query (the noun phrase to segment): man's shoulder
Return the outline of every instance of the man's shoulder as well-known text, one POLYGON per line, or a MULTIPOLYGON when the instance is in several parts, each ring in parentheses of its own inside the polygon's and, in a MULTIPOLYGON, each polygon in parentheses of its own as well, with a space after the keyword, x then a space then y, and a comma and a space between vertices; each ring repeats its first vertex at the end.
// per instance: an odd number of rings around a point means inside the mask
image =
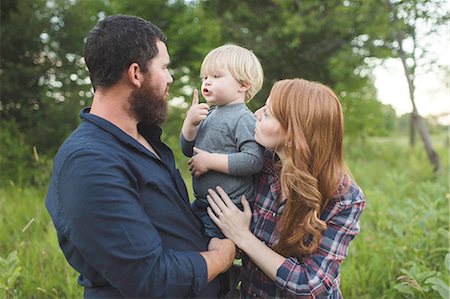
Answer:
POLYGON ((111 155, 114 151, 115 148, 111 137, 106 136, 102 130, 88 122, 82 122, 78 128, 73 131, 60 147, 55 157, 55 167, 58 164, 64 164, 69 159, 91 159, 96 156, 104 156, 111 155))
POLYGON ((93 145, 97 144, 99 142, 94 137, 97 133, 96 127, 87 122, 82 122, 68 137, 63 143, 60 148, 58 152, 65 151, 76 151, 80 149, 86 149, 93 145))

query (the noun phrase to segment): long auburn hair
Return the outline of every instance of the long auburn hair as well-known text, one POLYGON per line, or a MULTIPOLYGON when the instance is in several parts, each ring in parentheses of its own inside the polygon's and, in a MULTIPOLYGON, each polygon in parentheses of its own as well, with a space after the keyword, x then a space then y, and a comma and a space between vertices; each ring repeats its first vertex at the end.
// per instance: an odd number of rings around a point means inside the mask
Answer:
POLYGON ((348 172, 343 159, 343 142, 344 126, 342 109, 338 98, 331 89, 319 83, 297 78, 279 81, 275 83, 270 93, 270 110, 281 126, 281 134, 284 138, 282 167, 280 179, 282 191, 287 200, 283 214, 277 226, 280 236, 280 241, 273 248, 278 252, 286 256, 299 256, 309 255, 317 249, 322 233, 326 228, 326 222, 318 218, 331 197, 336 191, 342 180, 348 172))

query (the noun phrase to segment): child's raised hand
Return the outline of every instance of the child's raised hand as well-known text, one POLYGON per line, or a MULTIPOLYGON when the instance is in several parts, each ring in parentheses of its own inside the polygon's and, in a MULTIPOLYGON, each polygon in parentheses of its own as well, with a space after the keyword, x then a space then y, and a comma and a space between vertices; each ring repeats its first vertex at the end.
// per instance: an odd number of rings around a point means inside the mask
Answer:
POLYGON ((188 111, 186 118, 186 121, 193 126, 196 126, 200 124, 200 122, 206 118, 208 114, 209 110, 209 105, 205 103, 199 103, 198 89, 195 89, 194 92, 193 97, 192 104, 188 111))

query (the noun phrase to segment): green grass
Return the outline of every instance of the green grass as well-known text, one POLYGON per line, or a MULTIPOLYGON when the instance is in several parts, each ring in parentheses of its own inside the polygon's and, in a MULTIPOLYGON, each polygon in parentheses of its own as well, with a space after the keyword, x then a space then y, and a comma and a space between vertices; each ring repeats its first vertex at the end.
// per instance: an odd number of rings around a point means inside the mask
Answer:
POLYGON ((373 140, 364 146, 348 147, 349 168, 367 196, 367 205, 361 219, 361 233, 350 245, 348 257, 343 264, 341 282, 344 298, 396 298, 400 297, 419 298, 448 298, 449 286, 449 263, 445 264, 445 257, 449 252, 449 197, 448 138, 435 138, 435 146, 440 156, 442 170, 437 175, 433 173, 421 144, 417 144, 414 148, 407 147, 406 138, 373 140), (438 286, 441 281, 445 286, 438 286))
MULTIPOLYGON (((347 144, 346 160, 355 178, 366 194, 367 206, 361 218, 361 234, 350 244, 348 257, 344 262, 341 275, 341 286, 345 298, 445 298, 448 291, 450 259, 449 248, 449 154, 448 137, 441 137, 433 141, 441 159, 442 169, 437 176, 433 173, 420 143, 413 148, 408 147, 405 138, 385 138, 371 139, 365 144, 347 144)), ((45 189, 10 186, 0 189, 0 298, 81 298, 83 290, 76 283, 77 274, 66 262, 59 248, 52 222, 44 206, 45 189), (12 254, 7 258, 13 251, 17 251, 17 258, 12 254)), ((187 176, 185 180, 189 183, 191 178, 187 176)))
MULTIPOLYGON (((19 275, 8 291, 0 287, 0 297, 11 298, 80 298, 84 295, 82 288, 78 287, 76 282, 77 274, 67 263, 59 247, 54 227, 44 205, 45 190, 29 188, 25 189, 12 186, 0 190, 0 257, 6 259, 7 255, 14 251, 18 252, 18 262, 10 264, 9 268, 21 268, 19 275)), ((7 278, 8 267, 0 267, 0 283, 4 282, 7 278)))

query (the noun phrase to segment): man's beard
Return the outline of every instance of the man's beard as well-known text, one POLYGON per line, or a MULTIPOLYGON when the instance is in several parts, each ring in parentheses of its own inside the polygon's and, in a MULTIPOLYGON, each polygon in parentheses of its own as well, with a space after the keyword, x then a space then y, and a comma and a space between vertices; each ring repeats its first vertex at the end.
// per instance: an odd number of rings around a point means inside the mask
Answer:
POLYGON ((143 123, 147 125, 161 125, 167 119, 168 111, 168 106, 165 98, 165 94, 158 94, 156 88, 150 85, 151 79, 149 75, 147 75, 140 89, 133 91, 130 97, 129 102, 130 106, 129 110, 131 115, 139 122, 143 123))

